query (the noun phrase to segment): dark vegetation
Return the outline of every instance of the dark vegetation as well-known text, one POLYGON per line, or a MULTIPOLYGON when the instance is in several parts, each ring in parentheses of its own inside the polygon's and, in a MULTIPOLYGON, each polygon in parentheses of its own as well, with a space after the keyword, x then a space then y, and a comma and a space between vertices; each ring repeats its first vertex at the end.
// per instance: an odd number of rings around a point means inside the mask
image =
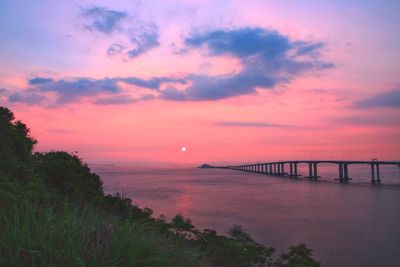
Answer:
POLYGON ((29 134, 29 129, 21 121, 15 121, 13 113, 6 108, 0 107, 0 266, 156 266, 210 266, 227 267, 246 266, 311 267, 320 265, 312 257, 311 251, 304 245, 290 247, 287 252, 275 258, 272 257, 275 249, 258 244, 238 226, 231 228, 229 236, 218 235, 214 230, 198 230, 192 225, 190 220, 178 215, 169 223, 163 217, 153 218, 151 209, 141 209, 131 204, 131 200, 118 194, 113 196, 104 194, 100 177, 92 172, 76 155, 63 152, 31 153, 36 141, 29 134))

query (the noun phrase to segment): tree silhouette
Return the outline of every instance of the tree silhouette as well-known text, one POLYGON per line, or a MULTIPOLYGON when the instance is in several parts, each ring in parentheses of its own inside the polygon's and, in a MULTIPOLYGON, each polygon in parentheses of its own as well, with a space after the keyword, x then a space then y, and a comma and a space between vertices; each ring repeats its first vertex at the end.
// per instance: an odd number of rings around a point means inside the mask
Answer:
POLYGON ((19 178, 26 178, 29 166, 31 162, 31 156, 32 150, 37 141, 29 135, 30 131, 25 124, 20 121, 15 121, 14 115, 8 108, 0 106, 0 174, 15 176, 19 178))

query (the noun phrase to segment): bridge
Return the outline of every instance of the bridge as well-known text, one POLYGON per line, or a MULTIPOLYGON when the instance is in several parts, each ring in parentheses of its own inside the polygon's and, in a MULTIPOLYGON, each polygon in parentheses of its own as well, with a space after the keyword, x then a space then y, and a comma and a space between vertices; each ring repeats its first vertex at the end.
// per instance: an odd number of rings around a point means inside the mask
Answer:
POLYGON ((232 166, 220 167, 223 168, 257 173, 280 176, 287 176, 295 178, 301 176, 298 172, 298 164, 308 164, 309 175, 304 178, 315 180, 321 177, 318 174, 318 164, 333 164, 338 166, 338 176, 337 180, 342 183, 348 183, 352 178, 349 177, 349 165, 361 164, 366 165, 370 165, 371 171, 371 183, 376 184, 381 183, 380 172, 380 166, 385 165, 395 165, 400 167, 400 161, 379 161, 374 159, 370 161, 350 161, 328 160, 308 160, 286 161, 270 162, 232 166), (288 169, 288 172, 284 171, 288 169))

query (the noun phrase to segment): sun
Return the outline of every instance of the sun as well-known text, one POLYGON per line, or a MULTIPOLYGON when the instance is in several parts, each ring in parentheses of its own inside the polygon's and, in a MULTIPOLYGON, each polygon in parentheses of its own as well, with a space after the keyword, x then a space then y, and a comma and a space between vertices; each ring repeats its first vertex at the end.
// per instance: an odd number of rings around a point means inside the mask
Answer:
POLYGON ((181 147, 181 151, 184 152, 188 151, 187 150, 187 148, 185 147, 181 147))

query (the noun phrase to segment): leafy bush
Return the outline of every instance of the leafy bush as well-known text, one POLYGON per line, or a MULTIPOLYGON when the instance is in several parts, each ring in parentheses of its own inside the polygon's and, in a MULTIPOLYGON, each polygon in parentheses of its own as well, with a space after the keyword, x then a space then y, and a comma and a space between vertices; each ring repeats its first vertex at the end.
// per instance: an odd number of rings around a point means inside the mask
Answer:
POLYGON ((61 152, 36 153, 33 155, 34 163, 34 168, 35 174, 42 178, 46 186, 51 190, 53 190, 59 193, 63 196, 88 201, 100 201, 103 195, 102 183, 99 176, 93 173, 91 173, 89 167, 85 164, 75 155, 60 151, 61 152))

